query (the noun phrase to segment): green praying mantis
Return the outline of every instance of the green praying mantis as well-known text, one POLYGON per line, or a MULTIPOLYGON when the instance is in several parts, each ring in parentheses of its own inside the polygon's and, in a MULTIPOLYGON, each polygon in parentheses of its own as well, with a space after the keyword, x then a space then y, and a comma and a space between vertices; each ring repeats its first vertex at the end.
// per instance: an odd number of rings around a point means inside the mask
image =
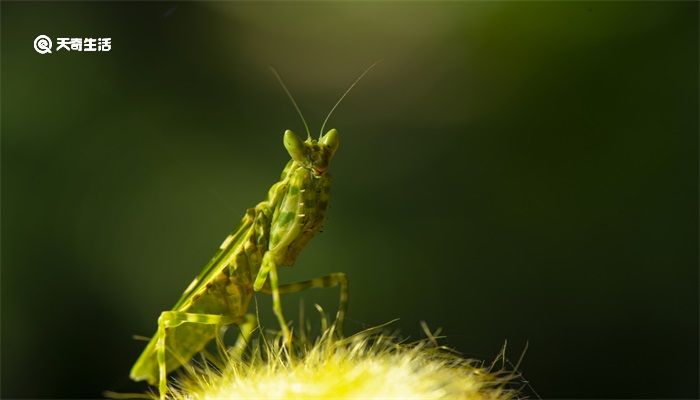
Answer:
POLYGON ((300 252, 321 227, 328 204, 331 181, 327 171, 339 144, 339 134, 335 128, 323 134, 325 125, 335 109, 350 91, 377 63, 375 62, 356 79, 335 104, 323 122, 319 139, 313 139, 301 111, 276 70, 272 70, 297 111, 307 131, 307 138, 303 142, 291 129, 284 132, 283 143, 291 158, 282 172, 280 180, 272 185, 265 200, 247 210, 240 223, 224 240, 212 258, 194 279, 171 310, 162 312, 158 320, 157 331, 132 367, 130 374, 131 379, 157 385, 161 399, 165 399, 167 388, 167 374, 185 364, 219 334, 222 327, 235 324, 241 329, 235 345, 229 351, 234 354, 241 354, 250 335, 257 325, 255 315, 247 312, 255 291, 272 295, 273 311, 279 323, 286 348, 291 349, 292 334, 283 315, 280 298, 281 294, 298 292, 307 289, 340 286, 340 297, 335 329, 341 336, 347 306, 348 294, 348 283, 346 275, 340 272, 302 282, 279 284, 278 267, 293 265, 300 252))

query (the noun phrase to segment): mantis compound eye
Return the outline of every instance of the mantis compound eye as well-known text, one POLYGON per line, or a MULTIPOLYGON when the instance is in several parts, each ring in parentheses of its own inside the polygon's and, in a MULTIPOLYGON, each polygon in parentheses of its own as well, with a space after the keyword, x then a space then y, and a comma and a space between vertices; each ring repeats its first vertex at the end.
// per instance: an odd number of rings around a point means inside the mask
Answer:
POLYGON ((307 162, 306 159, 305 148, 303 143, 295 133, 290 130, 286 130, 284 134, 283 141, 285 147, 293 160, 300 164, 304 164, 307 162))
POLYGON ((322 144, 330 149, 330 157, 334 154, 338 147, 339 143, 338 133, 336 129, 331 129, 322 137, 321 142, 322 144))
POLYGON ((328 168, 330 161, 338 147, 339 142, 337 130, 332 129, 319 140, 320 146, 314 153, 313 165, 316 175, 322 175, 328 168))

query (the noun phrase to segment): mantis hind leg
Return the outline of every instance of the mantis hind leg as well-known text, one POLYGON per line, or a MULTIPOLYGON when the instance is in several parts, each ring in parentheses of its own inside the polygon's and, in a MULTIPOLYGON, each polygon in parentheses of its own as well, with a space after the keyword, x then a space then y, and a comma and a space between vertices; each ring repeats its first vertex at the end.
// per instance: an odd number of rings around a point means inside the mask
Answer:
POLYGON ((201 324, 219 326, 232 323, 233 321, 223 315, 211 314, 189 313, 176 311, 163 311, 158 320, 158 329, 156 335, 156 356, 158 367, 159 376, 158 383, 159 394, 161 400, 165 399, 167 388, 166 348, 166 337, 169 329, 175 328, 185 323, 201 324))
MULTIPOLYGON (((277 286, 277 292, 281 294, 296 293, 311 288, 327 288, 340 286, 340 293, 339 306, 336 321, 336 331, 342 338, 343 334, 343 325, 347 309, 348 297, 348 282, 346 274, 341 272, 337 272, 325 276, 304 281, 285 284, 277 286)), ((272 294, 274 299, 274 291, 264 286, 261 291, 268 294, 272 294)))

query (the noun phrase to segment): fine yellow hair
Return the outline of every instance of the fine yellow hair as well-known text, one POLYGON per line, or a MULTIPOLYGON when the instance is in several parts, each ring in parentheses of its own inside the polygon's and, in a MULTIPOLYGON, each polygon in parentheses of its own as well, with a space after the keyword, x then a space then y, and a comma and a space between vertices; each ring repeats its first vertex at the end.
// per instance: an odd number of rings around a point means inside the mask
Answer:
POLYGON ((518 398, 518 392, 510 388, 517 377, 515 373, 487 367, 476 361, 465 359, 448 349, 437 345, 435 337, 428 331, 428 339, 410 343, 400 342, 396 336, 371 329, 342 339, 335 336, 331 325, 313 344, 303 335, 295 335, 294 354, 291 358, 279 337, 267 339, 263 336, 249 343, 248 353, 241 359, 226 358, 225 362, 212 361, 212 355, 197 364, 191 363, 169 384, 168 397, 174 399, 253 399, 257 400, 278 399, 300 400, 305 399, 362 399, 399 399, 403 400, 422 399, 508 400, 518 398))

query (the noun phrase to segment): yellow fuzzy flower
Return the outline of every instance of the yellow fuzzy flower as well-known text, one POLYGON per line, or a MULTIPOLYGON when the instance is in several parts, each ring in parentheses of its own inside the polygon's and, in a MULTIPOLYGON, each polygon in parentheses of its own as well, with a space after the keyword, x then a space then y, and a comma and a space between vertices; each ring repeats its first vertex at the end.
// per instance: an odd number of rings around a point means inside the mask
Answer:
POLYGON ((464 359, 448 349, 438 346, 434 338, 408 344, 399 342, 395 336, 370 330, 342 339, 335 337, 332 326, 314 343, 310 343, 303 335, 294 342, 294 354, 291 358, 279 338, 262 339, 249 344, 251 348, 244 360, 230 358, 214 367, 211 360, 196 366, 189 365, 179 377, 169 385, 168 398, 200 400, 229 399, 288 399, 292 400, 311 399, 362 399, 395 399, 400 400, 431 399, 506 400, 516 398, 518 392, 507 387, 516 374, 503 371, 494 372, 471 360, 464 359))

